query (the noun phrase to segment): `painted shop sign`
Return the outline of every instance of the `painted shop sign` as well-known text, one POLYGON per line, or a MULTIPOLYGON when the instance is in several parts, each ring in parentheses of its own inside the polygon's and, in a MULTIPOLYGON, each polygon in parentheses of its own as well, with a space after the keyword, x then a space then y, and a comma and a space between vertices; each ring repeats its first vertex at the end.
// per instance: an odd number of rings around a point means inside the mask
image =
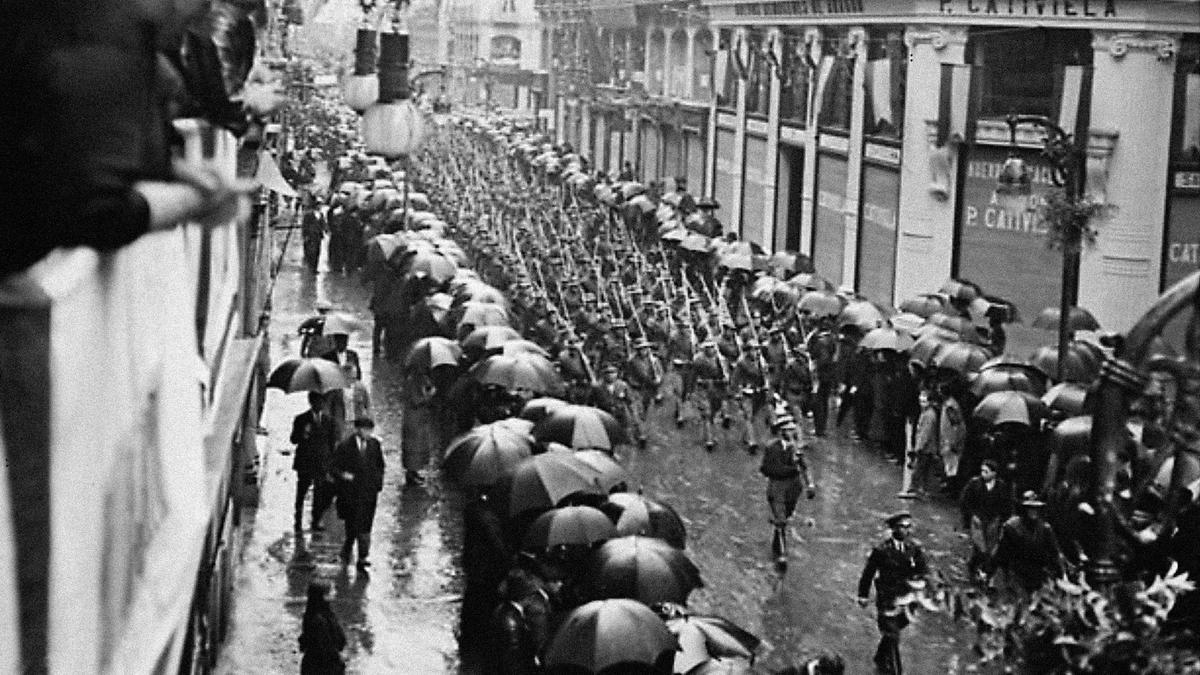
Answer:
POLYGON ((1117 0, 939 0, 939 9, 942 14, 977 14, 999 16, 1042 17, 1077 17, 1118 18, 1117 0))

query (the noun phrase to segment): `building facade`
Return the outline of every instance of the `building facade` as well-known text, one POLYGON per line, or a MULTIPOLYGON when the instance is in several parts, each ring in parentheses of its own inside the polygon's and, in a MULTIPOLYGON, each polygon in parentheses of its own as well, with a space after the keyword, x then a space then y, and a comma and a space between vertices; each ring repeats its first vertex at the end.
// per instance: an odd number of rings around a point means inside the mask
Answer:
POLYGON ((533 0, 443 0, 439 7, 438 51, 441 62, 449 67, 448 89, 453 99, 469 106, 489 106, 506 109, 532 111, 544 106, 547 75, 541 67, 541 23, 533 0))
MULTIPOLYGON (((1027 320, 1059 301, 1062 255, 1047 246, 1046 228, 1031 207, 1054 186, 1050 169, 1039 156, 1044 132, 1035 125, 1020 125, 1013 141, 1004 117, 1012 113, 1042 116, 1086 142, 1086 192, 1114 208, 1082 259, 1077 303, 1093 312, 1106 330, 1126 330, 1165 286, 1196 270, 1200 255, 1200 4, 1195 0, 708 0, 700 5, 589 4, 594 45, 576 52, 596 55, 591 87, 550 87, 562 93, 555 109, 556 133, 610 170, 630 161, 640 179, 685 175, 693 192, 716 196, 726 227, 770 249, 810 253, 820 274, 886 304, 938 288, 948 277, 966 278, 1015 303, 1027 320), (1001 166, 1015 152, 1034 166, 1033 196, 1025 209, 999 203, 994 194, 1001 166)), ((547 19, 547 36, 555 36, 568 12, 547 19)), ((585 39, 551 41, 561 56, 585 39)))

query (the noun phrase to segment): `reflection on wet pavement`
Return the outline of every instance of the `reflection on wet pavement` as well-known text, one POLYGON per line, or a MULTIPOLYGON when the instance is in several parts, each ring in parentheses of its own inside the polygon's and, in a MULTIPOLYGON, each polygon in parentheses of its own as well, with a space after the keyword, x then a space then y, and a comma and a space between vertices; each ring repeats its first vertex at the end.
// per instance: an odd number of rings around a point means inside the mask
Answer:
MULTIPOLYGON (((850 673, 868 672, 877 638, 874 609, 860 609, 854 601, 855 585, 870 547, 886 534, 881 519, 899 508, 911 508, 932 569, 959 574, 965 544, 956 537, 953 506, 945 502, 903 502, 896 498, 900 471, 877 453, 838 435, 813 440, 809 458, 819 490, 816 500, 802 501, 793 520, 791 563, 782 575, 773 567, 764 480, 758 472, 758 458, 745 452, 733 437, 709 454, 697 439, 696 423, 677 431, 665 410, 657 410, 648 449, 625 451, 633 488, 674 505, 688 526, 688 554, 701 569, 706 586, 690 596, 693 609, 723 615, 765 639, 757 663, 768 673, 824 649, 835 649, 846 657, 850 673)), ((461 591, 458 556, 461 549, 460 497, 434 477, 424 488, 404 487, 399 455, 400 405, 396 368, 370 359, 369 331, 352 337, 372 393, 377 427, 389 464, 376 518, 370 575, 340 566, 337 556, 343 530, 331 513, 326 518, 326 532, 295 535, 290 530, 294 478, 287 440, 292 416, 305 408, 303 397, 270 392, 264 422, 270 431, 261 506, 251 526, 238 580, 233 631, 221 662, 221 672, 296 672, 300 656, 296 647, 307 582, 314 577, 330 581, 332 604, 347 631, 349 672, 442 673, 457 670, 455 631, 461 591)), ((272 329, 272 359, 276 362, 293 354, 299 345, 290 334, 321 297, 370 324, 366 290, 356 278, 301 272, 298 246, 293 245, 278 284, 272 329)), ((902 649, 908 673, 946 673, 950 663, 967 662, 971 635, 945 617, 924 615, 903 634, 902 649)))

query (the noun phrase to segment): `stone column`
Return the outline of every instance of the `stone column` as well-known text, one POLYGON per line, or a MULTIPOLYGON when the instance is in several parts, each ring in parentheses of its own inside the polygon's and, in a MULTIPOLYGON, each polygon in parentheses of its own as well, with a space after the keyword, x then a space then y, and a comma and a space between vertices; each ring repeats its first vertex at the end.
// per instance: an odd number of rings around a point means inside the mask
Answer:
POLYGON ((1107 220, 1097 223, 1099 235, 1095 247, 1084 249, 1080 271, 1078 304, 1090 310, 1105 330, 1127 331, 1158 296, 1161 273, 1170 136, 1176 62, 1180 35, 1171 34, 1095 31, 1093 45, 1093 83, 1087 168, 1087 193, 1118 208, 1107 220))
MULTIPOLYGON (((728 227, 740 235, 742 219, 741 214, 744 199, 745 149, 747 110, 747 80, 739 77, 737 84, 735 135, 733 159, 733 177, 736 183, 733 194, 734 202, 730 207, 728 227)), ((744 28, 735 29, 733 45, 735 51, 743 64, 750 65, 748 31, 744 28)))
MULTIPOLYGON (((906 28, 905 39, 909 58, 902 151, 901 182, 898 221, 899 233, 897 247, 895 297, 902 299, 937 288, 950 276, 954 243, 957 146, 953 144, 939 150, 932 143, 927 129, 938 120, 942 64, 963 64, 968 30, 963 26, 911 25, 906 28), (949 154, 948 190, 932 189, 931 166, 941 160, 934 153, 949 154)), ((965 134, 967 96, 956 96, 957 103, 952 111, 951 134, 965 134)), ((955 78, 954 88, 969 86, 969 76, 964 65, 960 76, 955 78)))
POLYGON ((652 54, 653 36, 659 29, 657 25, 652 23, 645 30, 644 41, 643 70, 645 79, 644 83, 647 93, 654 94, 653 83, 654 78, 652 54))
POLYGON ((800 252, 811 254, 812 249, 815 207, 817 143, 818 138, 817 123, 820 101, 815 98, 820 63, 823 56, 823 49, 821 43, 821 32, 819 28, 810 28, 805 31, 806 44, 813 62, 818 64, 818 69, 809 77, 807 99, 809 103, 806 121, 803 166, 801 231, 799 247, 800 252))
MULTIPOLYGON (((761 243, 766 250, 776 250, 776 240, 777 182, 780 124, 781 82, 780 77, 782 73, 773 69, 769 82, 769 96, 766 153, 763 159, 762 174, 763 178, 762 185, 764 192, 764 210, 762 215, 763 229, 763 239, 761 243)), ((772 28, 768 33, 769 47, 775 58, 775 63, 783 64, 783 38, 780 28, 772 28)))
POLYGON ((856 279, 859 224, 859 210, 863 148, 865 97, 865 78, 867 54, 867 35, 864 27, 851 27, 848 36, 855 53, 853 76, 849 147, 847 163, 847 181, 843 199, 844 237, 842 278, 844 284, 858 288, 856 279))
POLYGON ((632 49, 633 45, 633 31, 627 29, 624 36, 624 43, 625 47, 624 58, 624 68, 627 80, 632 79, 632 74, 635 68, 632 49))
POLYGON ((686 43, 685 68, 687 74, 687 78, 684 91, 679 93, 687 100, 692 102, 695 98, 696 66, 695 61, 695 37, 698 29, 693 25, 689 25, 685 27, 686 43))
POLYGON ((668 26, 664 26, 663 31, 663 68, 662 87, 661 92, 663 96, 672 96, 674 93, 672 83, 673 64, 672 53, 674 29, 668 26))

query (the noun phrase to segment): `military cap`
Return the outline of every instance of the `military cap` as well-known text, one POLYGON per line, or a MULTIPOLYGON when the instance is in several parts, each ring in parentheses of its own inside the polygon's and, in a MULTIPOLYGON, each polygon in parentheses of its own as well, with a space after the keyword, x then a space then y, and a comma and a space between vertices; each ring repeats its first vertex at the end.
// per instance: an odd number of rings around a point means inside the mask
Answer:
POLYGON ((604 366, 603 372, 607 373, 610 372, 618 372, 618 367, 614 364, 610 363, 604 366))
POLYGON ((712 348, 716 348, 716 343, 710 340, 706 340, 701 342, 699 346, 703 349, 712 348))
POLYGON ((901 511, 892 514, 885 519, 885 524, 889 527, 896 527, 905 521, 908 521, 911 525, 912 517, 911 512, 905 511, 901 511))
POLYGON ((653 344, 648 340, 644 338, 641 338, 634 343, 634 349, 642 349, 653 348, 653 344))

